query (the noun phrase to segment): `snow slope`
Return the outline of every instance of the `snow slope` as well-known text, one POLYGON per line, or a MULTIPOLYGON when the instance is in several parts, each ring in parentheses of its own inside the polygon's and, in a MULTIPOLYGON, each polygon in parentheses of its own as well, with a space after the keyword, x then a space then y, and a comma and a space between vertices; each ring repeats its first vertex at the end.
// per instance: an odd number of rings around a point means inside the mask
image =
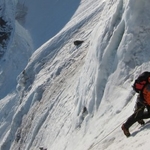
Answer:
MULTIPOLYGON (((126 138, 123 134, 120 128, 122 124, 133 111, 137 94, 132 91, 132 84, 139 73, 146 70, 150 70, 149 53, 150 41, 150 21, 149 0, 142 1, 138 0, 97 0, 93 1, 89 0, 66 0, 62 2, 59 0, 42 1, 37 0, 31 4, 29 0, 10 1, 2 1, 6 6, 13 11, 14 16, 12 16, 13 33, 11 37, 10 44, 3 58, 1 58, 1 74, 0 87, 1 91, 0 98, 0 150, 36 150, 40 148, 51 150, 95 150, 99 149, 106 150, 116 150, 121 148, 122 150, 135 149, 139 150, 148 149, 149 124, 141 128, 137 123, 130 130, 132 134, 130 138, 126 138), (77 39, 84 40, 83 44, 76 46, 72 43, 77 39)), ((10 12, 7 10, 5 16, 9 16, 10 12)))

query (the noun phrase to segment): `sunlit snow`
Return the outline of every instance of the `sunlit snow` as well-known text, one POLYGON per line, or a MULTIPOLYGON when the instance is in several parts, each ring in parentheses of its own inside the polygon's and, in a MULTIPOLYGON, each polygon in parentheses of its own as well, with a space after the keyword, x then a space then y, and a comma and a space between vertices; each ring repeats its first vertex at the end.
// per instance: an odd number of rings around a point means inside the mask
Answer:
POLYGON ((132 89, 132 85, 138 74, 146 70, 150 72, 150 55, 149 51, 150 45, 150 5, 149 0, 81 0, 43 0, 35 0, 31 2, 30 0, 0 0, 0 17, 2 17, 11 25, 12 29, 5 54, 0 59, 0 150, 39 150, 37 149, 49 150, 127 150, 131 149, 142 150, 149 148, 150 127, 149 123, 142 127, 136 122, 130 129, 131 137, 126 138, 121 129, 121 125, 133 112, 137 95, 132 89), (84 42, 77 46, 73 44, 75 40, 81 40, 84 42))

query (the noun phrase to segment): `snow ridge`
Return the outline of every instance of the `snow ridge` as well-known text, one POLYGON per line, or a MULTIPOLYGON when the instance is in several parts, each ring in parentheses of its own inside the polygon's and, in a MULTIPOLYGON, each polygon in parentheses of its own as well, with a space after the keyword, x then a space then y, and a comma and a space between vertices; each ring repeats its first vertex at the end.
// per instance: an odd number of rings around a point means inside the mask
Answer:
POLYGON ((77 102, 76 103, 78 109, 77 112, 77 117, 78 115, 81 121, 82 115, 80 115, 79 114, 82 113, 84 106, 90 114, 93 114, 99 107, 104 94, 106 85, 109 77, 115 70, 119 61, 117 55, 117 51, 122 40, 125 30, 125 23, 123 17, 123 1, 120 1, 117 5, 116 11, 111 18, 108 19, 107 23, 101 33, 99 37, 97 34, 97 29, 98 31, 100 27, 101 29, 101 22, 100 25, 96 27, 92 34, 94 34, 92 36, 98 38, 93 38, 93 41, 91 41, 91 45, 89 49, 93 49, 89 53, 86 60, 87 60, 83 71, 83 74, 80 79, 78 85, 79 92, 77 94, 79 98, 77 102), (101 44, 97 45, 96 42, 101 44))
POLYGON ((102 149, 109 150, 120 149, 144 149, 149 146, 147 142, 149 135, 147 126, 140 132, 135 131, 137 123, 131 129, 131 139, 126 139, 121 131, 120 127, 127 117, 132 113, 137 95, 132 91, 132 84, 137 75, 143 71, 150 70, 149 56, 150 22, 149 0, 142 1, 138 0, 97 0, 93 1, 89 0, 74 1, 66 0, 63 2, 54 0, 42 2, 38 0, 32 3, 28 0, 8 0, 0 2, 0 4, 6 4, 5 18, 11 19, 10 23, 13 29, 7 49, 6 53, 0 61, 0 121, 0 150, 36 150, 42 147, 49 150, 85 150, 89 149, 93 150, 102 149), (53 19, 55 23, 61 22, 54 32, 51 28, 53 19), (84 42, 77 46, 73 45, 75 40, 81 40, 84 42), (61 11, 65 13, 56 21, 55 19, 61 11), (42 44, 37 50, 32 47, 37 47, 42 44), (47 37, 51 37, 44 42, 47 37), (56 12, 50 14, 47 12, 56 12))

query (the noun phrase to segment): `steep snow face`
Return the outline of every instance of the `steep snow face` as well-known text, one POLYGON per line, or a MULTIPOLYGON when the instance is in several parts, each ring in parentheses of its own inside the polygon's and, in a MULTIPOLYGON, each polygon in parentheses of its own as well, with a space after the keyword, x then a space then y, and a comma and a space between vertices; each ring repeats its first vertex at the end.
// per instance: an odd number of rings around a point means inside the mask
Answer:
MULTIPOLYGON (((24 68, 26 65, 33 51, 33 46, 31 38, 28 32, 15 20, 16 13, 16 1, 15 1, 4 0, 0 1, 0 17, 2 18, 2 22, 6 23, 0 27, 1 31, 4 30, 9 37, 8 38, 8 39, 4 41, 7 42, 7 46, 0 49, 0 51, 4 52, 0 59, 0 111, 0 123, 0 139, 1 143, 10 139, 11 139, 11 136, 7 136, 10 129, 12 119, 15 113, 15 109, 17 108, 18 99, 16 96, 17 77, 24 68), (10 29, 12 30, 7 30, 10 29)), ((6 147, 0 148, 3 149, 9 149, 9 143, 6 147)))
MULTIPOLYGON (((28 1, 19 0, 17 6, 15 28, 13 42, 11 50, 15 51, 16 55, 13 55, 16 59, 15 65, 26 64, 27 60, 20 56, 21 51, 17 51, 21 44, 20 50, 30 50, 25 53, 26 59, 29 53, 32 49, 32 41, 29 33, 31 33, 35 48, 39 47, 30 58, 28 63, 22 72, 14 68, 16 74, 13 73, 15 78, 19 71, 21 72, 17 79, 18 83, 12 86, 18 93, 7 91, 4 95, 9 92, 0 102, 1 113, 0 136, 0 148, 3 150, 14 150, 18 149, 25 150, 36 150, 40 148, 54 150, 89 150, 104 149, 108 150, 121 148, 125 150, 131 148, 128 140, 125 140, 120 127, 124 120, 132 113, 134 102, 136 96, 131 87, 133 81, 139 73, 146 70, 150 70, 149 56, 150 38, 150 34, 149 30, 150 22, 149 0, 142 1, 140 0, 97 0, 93 1, 89 0, 73 1, 65 0, 62 4, 61 0, 53 1, 54 0, 42 2, 38 0, 32 4, 28 1), (73 43, 75 39, 80 39, 84 41, 81 45, 75 46, 73 43), (54 29, 53 20, 55 24, 55 30, 48 32, 49 28, 54 29), (20 12, 20 8, 24 10, 20 12), (57 22, 61 23, 57 26, 57 22)), ((132 148, 141 150, 147 146, 145 141, 137 145, 138 137, 131 137, 132 148)), ((139 135, 148 138, 149 134, 141 134, 139 135)), ((8 59, 11 53, 4 56, 8 59)))
POLYGON ((14 87, 17 84, 16 79, 19 73, 23 70, 27 63, 27 62, 33 51, 33 48, 32 41, 28 32, 16 21, 15 20, 15 11, 16 13, 15 7, 16 3, 13 1, 1 1, 0 5, 1 7, 1 11, 0 16, 1 14, 1 22, 5 23, 1 25, 1 32, 3 35, 1 36, 3 43, 2 41, 0 45, 2 46, 0 50, 1 55, 0 62, 1 63, 0 68, 0 98, 2 98, 7 95, 10 91, 14 89, 14 87))
MULTIPOLYGON (((131 0, 127 2, 120 1, 117 6, 116 12, 110 20, 108 26, 105 21, 105 26, 107 30, 97 36, 99 44, 94 44, 96 46, 94 55, 98 62, 96 71, 96 77, 93 79, 96 79, 93 92, 95 102, 98 106, 99 120, 99 131, 101 131, 91 149, 109 149, 107 150, 116 149, 130 149, 131 147, 134 149, 141 149, 147 147, 146 141, 142 144, 146 146, 136 147, 140 144, 134 140, 135 136, 130 139, 132 140, 125 140, 121 130, 121 125, 132 112, 134 108, 133 103, 136 99, 136 95, 131 88, 133 81, 141 71, 150 70, 149 63, 149 46, 150 48, 149 40, 145 40, 150 38, 149 25, 150 23, 148 18, 150 11, 147 11, 149 4, 148 0, 144 2, 131 0), (132 144, 128 144, 128 143, 132 141, 132 144)), ((133 133, 133 128, 131 128, 131 132, 133 136, 137 133, 133 133)), ((101 29, 101 25, 98 25, 97 31, 101 29)), ((96 31, 94 35, 98 35, 96 31)), ((135 139, 138 140, 138 139, 140 135, 135 139)), ((144 133, 142 137, 144 138, 144 133)), ((89 107, 89 105, 86 106, 89 107)))

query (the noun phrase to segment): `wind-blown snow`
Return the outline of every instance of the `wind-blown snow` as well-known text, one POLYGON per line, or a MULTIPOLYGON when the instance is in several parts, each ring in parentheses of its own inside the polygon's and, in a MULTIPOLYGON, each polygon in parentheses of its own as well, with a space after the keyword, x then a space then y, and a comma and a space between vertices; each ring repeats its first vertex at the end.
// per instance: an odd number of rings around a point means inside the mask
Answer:
POLYGON ((150 5, 149 0, 97 0, 93 1, 89 0, 67 0, 63 1, 57 0, 33 1, 32 3, 28 0, 8 0, 0 2, 0 6, 5 6, 4 13, 0 12, 3 17, 11 23, 12 29, 6 52, 0 60, 0 124, 0 150, 36 150, 41 147, 48 150, 95 150, 99 149, 106 150, 116 150, 121 148, 122 150, 135 149, 139 150, 148 148, 149 128, 149 123, 142 127, 136 123, 131 128, 131 138, 126 138, 121 129, 122 124, 133 111, 137 95, 132 89, 132 85, 138 74, 146 70, 150 70, 150 64, 149 60, 150 56, 149 50, 150 44, 150 10, 149 12, 150 5), (83 44, 76 46, 73 44, 75 40, 83 40, 83 44))

